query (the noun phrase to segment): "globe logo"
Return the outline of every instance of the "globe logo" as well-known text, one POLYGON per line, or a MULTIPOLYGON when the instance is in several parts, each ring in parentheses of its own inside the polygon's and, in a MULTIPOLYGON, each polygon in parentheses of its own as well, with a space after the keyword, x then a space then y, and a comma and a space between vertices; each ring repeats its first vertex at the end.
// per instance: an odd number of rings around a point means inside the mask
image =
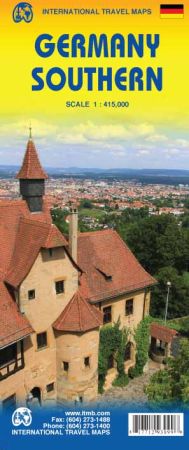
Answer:
POLYGON ((29 23, 32 21, 33 17, 33 12, 31 4, 25 2, 21 2, 16 5, 13 11, 13 18, 14 22, 19 23, 23 21, 27 23, 29 23))
POLYGON ((14 412, 12 416, 12 424, 15 426, 19 426, 22 424, 25 426, 30 426, 32 422, 32 417, 31 410, 25 407, 18 407, 14 412))

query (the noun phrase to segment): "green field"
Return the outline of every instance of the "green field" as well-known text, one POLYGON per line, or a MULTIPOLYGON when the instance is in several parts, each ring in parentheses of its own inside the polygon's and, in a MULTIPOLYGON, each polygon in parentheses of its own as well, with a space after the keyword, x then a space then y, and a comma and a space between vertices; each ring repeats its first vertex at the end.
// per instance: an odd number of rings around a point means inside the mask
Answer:
POLYGON ((83 209, 79 209, 79 216, 80 218, 85 217, 85 216, 94 218, 98 219, 102 219, 104 217, 105 213, 104 211, 99 209, 93 208, 92 209, 88 208, 81 208, 83 209))

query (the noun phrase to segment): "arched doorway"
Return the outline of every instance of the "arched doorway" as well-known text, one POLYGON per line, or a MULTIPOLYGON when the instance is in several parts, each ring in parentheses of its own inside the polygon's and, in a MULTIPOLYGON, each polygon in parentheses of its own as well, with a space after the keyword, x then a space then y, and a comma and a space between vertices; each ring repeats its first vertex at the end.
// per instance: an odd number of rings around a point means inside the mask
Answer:
POLYGON ((38 387, 34 387, 31 391, 31 393, 33 397, 32 403, 36 403, 37 405, 37 401, 40 406, 41 404, 41 389, 38 387))

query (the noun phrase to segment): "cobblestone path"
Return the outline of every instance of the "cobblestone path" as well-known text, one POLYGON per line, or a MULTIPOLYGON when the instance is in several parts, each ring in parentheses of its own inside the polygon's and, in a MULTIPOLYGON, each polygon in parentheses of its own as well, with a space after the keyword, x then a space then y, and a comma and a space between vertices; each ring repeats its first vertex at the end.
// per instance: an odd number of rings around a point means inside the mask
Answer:
POLYGON ((139 377, 135 378, 130 381, 128 385, 122 388, 118 387, 112 387, 108 390, 102 395, 98 397, 97 403, 100 407, 104 403, 110 406, 123 406, 129 403, 136 404, 143 404, 147 403, 147 397, 144 392, 144 388, 149 382, 150 377, 157 371, 157 368, 150 368, 146 373, 139 377))

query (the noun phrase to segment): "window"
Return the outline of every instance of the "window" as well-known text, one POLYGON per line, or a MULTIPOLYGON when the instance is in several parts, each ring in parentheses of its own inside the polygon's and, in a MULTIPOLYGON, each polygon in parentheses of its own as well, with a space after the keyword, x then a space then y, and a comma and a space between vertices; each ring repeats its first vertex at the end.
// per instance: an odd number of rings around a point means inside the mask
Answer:
POLYGON ((59 280, 61 281, 56 281, 55 284, 56 293, 57 295, 63 293, 64 291, 64 280, 59 280))
POLYGON ((53 255, 53 249, 51 248, 49 248, 48 252, 49 250, 49 257, 52 257, 53 255))
POLYGON ((40 349, 44 347, 47 347, 47 334, 46 332, 42 332, 42 333, 37 334, 37 348, 40 349))
POLYGON ((125 312, 126 316, 134 314, 133 313, 133 299, 130 299, 126 301, 125 308, 125 312))
POLYGON ((65 372, 68 372, 69 368, 69 362, 63 361, 63 368, 65 372))
POLYGON ((124 359, 126 361, 130 360, 131 358, 131 353, 132 343, 130 342, 128 342, 125 348, 124 359))
POLYGON ((13 344, 5 348, 0 351, 0 367, 6 366, 8 364, 12 361, 15 361, 17 357, 17 344, 13 344))
POLYGON ((48 393, 54 391, 54 382, 51 383, 46 386, 46 390, 48 393))
POLYGON ((10 410, 12 411, 16 409, 16 394, 14 394, 8 397, 4 400, 2 402, 2 406, 4 410, 10 410))
POLYGON ((112 309, 110 305, 109 307, 107 307, 103 308, 103 322, 104 324, 108 323, 112 321, 112 313, 111 309, 112 309))
POLYGON ((31 300, 35 299, 35 290, 33 289, 31 290, 29 290, 28 293, 28 299, 31 300))
POLYGON ((84 364, 86 368, 88 367, 89 369, 90 365, 90 357, 85 357, 84 360, 84 364))

